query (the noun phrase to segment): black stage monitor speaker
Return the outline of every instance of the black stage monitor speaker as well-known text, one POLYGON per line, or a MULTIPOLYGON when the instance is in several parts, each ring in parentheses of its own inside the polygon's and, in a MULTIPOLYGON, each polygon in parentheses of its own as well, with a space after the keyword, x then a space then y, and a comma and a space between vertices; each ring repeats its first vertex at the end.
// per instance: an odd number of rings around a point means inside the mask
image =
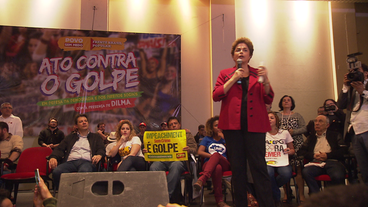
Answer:
POLYGON ((58 207, 69 207, 73 206, 88 207, 113 207, 117 206, 142 207, 156 207, 160 204, 165 205, 169 202, 168 190, 167 185, 166 175, 164 171, 143 171, 139 172, 101 172, 79 173, 62 173, 60 183, 58 194, 58 207))

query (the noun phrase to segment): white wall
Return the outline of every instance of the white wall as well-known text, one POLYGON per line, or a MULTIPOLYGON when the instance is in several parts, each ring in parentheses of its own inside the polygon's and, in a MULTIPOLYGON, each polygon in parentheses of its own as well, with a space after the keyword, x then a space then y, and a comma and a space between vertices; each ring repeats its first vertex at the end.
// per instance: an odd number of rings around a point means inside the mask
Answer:
POLYGON ((277 1, 255 0, 244 1, 240 0, 235 0, 236 38, 245 36, 250 38, 254 45, 254 53, 249 65, 256 67, 262 62, 268 68, 270 81, 275 93, 275 98, 272 106, 272 110, 279 111, 278 102, 283 95, 291 95, 294 99, 296 103, 295 111, 300 113, 304 118, 306 122, 314 118, 317 114, 317 108, 322 105, 324 100, 328 98, 334 98, 332 58, 331 52, 328 2, 304 1, 277 1))
MULTIPOLYGON (((213 0, 211 6, 211 16, 212 22, 211 26, 212 42, 212 75, 211 94, 216 82, 217 78, 221 70, 226 68, 233 67, 234 63, 230 53, 231 49, 232 42, 236 39, 235 34, 235 13, 234 0, 213 0)), ((213 102, 213 115, 219 115, 220 113, 221 102, 213 102)))

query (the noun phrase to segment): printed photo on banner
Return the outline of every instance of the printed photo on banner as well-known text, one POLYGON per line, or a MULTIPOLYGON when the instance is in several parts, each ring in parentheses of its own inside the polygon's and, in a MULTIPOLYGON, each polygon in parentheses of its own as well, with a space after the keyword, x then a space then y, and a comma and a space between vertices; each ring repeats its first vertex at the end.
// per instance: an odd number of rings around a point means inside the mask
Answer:
POLYGON ((39 132, 46 127, 49 117, 56 117, 59 122, 59 128, 66 134, 71 133, 74 124, 73 117, 80 113, 86 113, 89 118, 92 132, 100 121, 106 123, 106 132, 114 131, 117 124, 123 119, 129 119, 137 128, 140 122, 147 123, 147 130, 159 130, 160 124, 172 116, 180 117, 181 109, 181 53, 181 36, 173 34, 155 34, 116 32, 55 29, 6 26, 0 26, 0 41, 5 46, 0 48, 0 103, 7 102, 12 103, 14 115, 19 116, 23 122, 24 136, 38 136, 39 132))
POLYGON ((267 165, 278 167, 285 166, 289 165, 289 155, 283 152, 283 150, 287 148, 287 144, 286 144, 284 139, 268 139, 268 137, 266 137, 266 151, 265 160, 266 158, 267 165))
POLYGON ((186 137, 186 130, 170 130, 168 131, 146 131, 144 135, 144 148, 148 151, 144 155, 146 161, 184 161, 188 160, 188 156, 187 152, 182 150, 187 144, 186 137))

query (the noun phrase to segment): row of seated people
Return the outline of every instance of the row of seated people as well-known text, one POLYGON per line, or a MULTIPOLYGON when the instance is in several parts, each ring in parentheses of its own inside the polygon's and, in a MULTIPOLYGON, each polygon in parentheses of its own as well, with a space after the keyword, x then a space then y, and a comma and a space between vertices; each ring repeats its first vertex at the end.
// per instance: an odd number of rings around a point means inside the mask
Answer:
MULTIPOLYGON (((309 188, 309 192, 311 195, 320 191, 320 187, 315 177, 324 174, 330 175, 332 185, 341 185, 345 184, 345 178, 346 170, 343 164, 344 160, 344 150, 342 146, 344 143, 340 134, 331 130, 328 130, 329 124, 329 119, 324 115, 318 115, 314 121, 314 133, 309 136, 308 137, 299 150, 298 156, 303 158, 307 163, 301 169, 301 173, 309 188)), ((272 130, 266 133, 266 148, 268 147, 269 151, 274 152, 281 151, 280 155, 295 155, 295 150, 293 144, 293 139, 288 131, 280 129, 280 121, 278 116, 273 112, 269 112, 269 118, 272 130)), ((295 164, 292 166, 289 164, 279 164, 272 159, 267 159, 267 153, 266 158, 268 166, 268 170, 272 185, 273 196, 276 206, 281 206, 280 197, 280 192, 279 188, 287 183, 292 176, 292 167, 297 168, 295 164)), ((304 184, 298 187, 300 188, 304 188, 304 184)))
MULTIPOLYGON (((51 157, 55 156, 55 159, 51 159, 50 162, 50 166, 54 168, 56 167, 58 162, 62 162, 76 160, 75 157, 71 156, 65 156, 64 152, 60 154, 61 153, 56 153, 60 151, 61 150, 59 150, 54 153, 51 157), (63 161, 61 159, 63 157, 68 159, 63 161)), ((74 137, 84 137, 80 135, 85 131, 88 132, 88 120, 84 121, 81 121, 82 125, 83 126, 79 126, 79 124, 77 120, 76 121, 76 125, 78 129, 79 133, 78 135, 74 133, 74 134, 71 135, 74 137)), ((142 161, 138 161, 130 162, 135 164, 140 163, 140 167, 136 168, 139 170, 140 169, 146 168, 144 167, 142 168, 144 161, 142 151, 137 151, 141 153, 139 154, 141 155, 137 156, 142 158, 132 158, 135 159, 140 160, 142 161)), ((91 159, 92 163, 96 163, 96 161, 101 159, 103 155, 102 156, 101 149, 99 153, 95 153, 92 155, 94 155, 91 159)), ((56 179, 55 178, 56 184, 57 187, 58 185, 58 178, 63 171, 59 172, 59 169, 63 169, 62 167, 66 167, 68 165, 64 165, 61 167, 55 171, 56 179)), ((87 166, 81 163, 80 165, 79 162, 77 165, 85 166, 84 167, 79 167, 81 171, 85 170, 89 171, 90 171, 92 167, 92 170, 94 170, 93 167, 89 166, 85 169, 83 168, 87 166)), ((56 127, 57 125, 57 120, 53 119, 49 119, 49 127, 54 127, 56 121, 56 127)), ((122 164, 120 170, 130 170, 125 168, 125 166, 129 166, 128 162, 126 162, 123 166, 122 164)), ((70 148, 75 146, 70 146, 72 144, 68 143, 70 144, 64 144, 66 148, 67 149, 68 147, 70 151, 72 149, 70 148)), ((79 145, 79 149, 76 146, 77 150, 84 150, 85 150, 83 144, 82 142, 80 147, 79 145)), ((119 150, 116 146, 112 152, 116 154, 119 150)), ((129 127, 125 127, 126 129, 124 130, 133 129, 133 125, 132 127, 131 123, 129 127)), ((122 136, 125 134, 123 133, 127 134, 127 132, 122 132, 121 135, 122 136)), ((50 147, 54 148, 58 145, 56 143, 55 145, 50 147)), ((84 152, 84 155, 88 155, 88 153, 84 152)), ((154 164, 156 165, 153 165, 152 169, 154 169, 154 166, 159 164, 154 164)), ((66 152, 67 153, 71 153, 71 152, 67 150, 66 152)), ((122 129, 118 131, 124 131, 123 127, 122 129)), ((133 153, 135 150, 133 147, 132 149, 133 153)), ((121 153, 125 151, 120 149, 121 153)), ((66 171, 70 171, 70 169, 66 169, 66 171)), ((95 139, 96 142, 99 139, 95 139)), ((72 162, 68 163, 69 164, 74 163, 72 162)), ((124 145, 128 144, 129 143, 125 143, 124 145)), ((121 141, 126 139, 124 139, 121 139, 121 141)), ((84 158, 83 156, 82 154, 82 158, 84 158)), ((83 160, 87 160, 89 159, 85 159, 83 160)), ((129 125, 129 123, 126 124, 129 125)), ((92 136, 95 137, 97 136, 92 136)), ((93 149, 92 145, 91 146, 93 149)), ((93 151, 95 150, 94 148, 93 151)), ((76 154, 75 152, 74 155, 76 154)), ((121 156, 124 157, 126 156, 121 156)), ((130 160, 132 159, 127 159, 130 160)), ((162 168, 161 166, 160 169, 162 168)))
MULTIPOLYGON (((340 146, 344 143, 339 133, 329 130, 327 130, 329 126, 329 119, 324 115, 318 115, 314 121, 314 126, 315 134, 311 134, 301 148, 299 155, 310 161, 302 170, 302 174, 309 188, 311 194, 317 193, 320 189, 318 183, 314 178, 325 173, 330 176, 332 185, 343 185, 345 182, 345 168, 343 164, 344 149, 340 146)), ((272 185, 273 198, 276 206, 281 206, 281 198, 280 187, 286 184, 292 178, 292 166, 289 162, 289 156, 295 155, 295 150, 293 144, 293 138, 287 130, 280 129, 280 119, 274 111, 268 114, 271 127, 271 131, 266 133, 266 158, 268 171, 272 185), (268 153, 274 153, 272 156, 268 153)), ((217 128, 218 122, 218 117, 213 117, 206 122, 206 130, 207 136, 199 143, 198 155, 204 157, 203 174, 194 185, 196 190, 200 190, 206 181, 211 177, 213 182, 215 198, 219 206, 227 206, 222 199, 222 173, 231 169, 226 154, 226 147, 221 130, 217 128)))
MULTIPOLYGON (((315 120, 311 120, 307 126, 302 115, 294 111, 296 104, 295 100, 290 95, 284 95, 280 100, 278 105, 280 110, 277 114, 278 118, 279 128, 289 132, 292 138, 295 154, 291 160, 290 158, 290 163, 295 169, 296 174, 295 178, 297 186, 304 186, 304 181, 302 173, 303 168, 304 164, 304 159, 301 159, 302 155, 303 155, 301 151, 305 140, 304 136, 308 138, 315 136, 316 132, 314 128, 315 120)), ((318 108, 318 115, 324 115, 328 118, 329 124, 329 131, 333 131, 338 133, 341 138, 344 130, 345 115, 343 111, 337 107, 337 103, 332 99, 326 99, 323 103, 323 107, 318 108)), ((290 186, 290 182, 283 186, 285 191, 284 195, 283 202, 287 203, 291 201, 292 195, 290 186)), ((297 194, 301 201, 305 201, 304 188, 299 188, 297 194)), ((350 140, 345 140, 347 141, 342 145, 348 145, 350 140)), ((268 106, 268 111, 271 111, 271 106, 268 106)))
MULTIPOLYGON (((300 149, 303 143, 302 133, 308 136, 315 133, 314 128, 314 121, 311 121, 306 127, 304 121, 301 115, 296 112, 291 111, 295 108, 295 103, 294 99, 290 96, 285 95, 280 99, 279 106, 282 111, 276 114, 280 119, 280 128, 289 131, 294 141, 293 144, 296 152, 300 149)), ((335 101, 331 99, 326 99, 324 102, 324 108, 319 109, 319 113, 325 115, 329 118, 331 125, 329 129, 334 131, 338 131, 342 133, 341 131, 344 121, 343 119, 345 114, 339 109, 338 109, 335 101)), ((302 178, 301 170, 302 162, 293 158, 292 163, 296 162, 298 167, 297 181, 299 185, 303 185, 304 182, 302 178)), ((105 124, 99 123, 98 129, 98 133, 103 139, 105 144, 107 144, 109 140, 105 139, 108 137, 103 128, 105 124)), ((200 139, 201 141, 205 135, 204 126, 200 125, 198 129, 199 131, 195 137, 198 144, 200 139)), ((140 139, 142 144, 143 140, 143 135, 146 128, 145 122, 139 125, 139 132, 137 135, 140 139)), ((303 189, 300 189, 299 195, 302 201, 304 200, 304 194, 303 189)), ((161 127, 167 125, 164 121, 161 125, 161 127)), ((291 198, 284 198, 284 202, 285 201, 291 198)), ((290 195, 290 191, 284 195, 290 195)), ((140 148, 143 149, 143 143, 140 148)), ((52 148, 53 146, 51 143, 50 145, 52 148)), ((113 144, 109 147, 112 148, 113 144)), ((53 123, 49 123, 49 125, 53 123)))
MULTIPOLYGON (((56 188, 58 188, 61 173, 74 172, 90 172, 95 171, 95 165, 105 154, 105 149, 102 140, 97 134, 89 132, 88 118, 84 115, 78 115, 74 121, 78 129, 78 133, 73 133, 67 136, 54 151, 50 157, 50 167, 54 169, 53 176, 56 188)), ((135 169, 136 170, 145 170, 145 163, 143 153, 141 149, 142 144, 139 138, 135 136, 132 124, 127 120, 119 123, 117 133, 117 142, 114 147, 110 150, 109 155, 113 156, 119 153, 122 158, 118 169, 124 171, 135 169), (130 151, 125 148, 130 146, 130 151)), ((185 171, 186 165, 182 162, 155 162, 151 165, 150 170, 161 171, 169 171, 168 180, 169 195, 171 196, 179 182, 181 173, 185 171)), ((220 131, 214 124, 217 120, 213 121, 207 133, 211 140, 205 139, 201 142, 198 154, 206 158, 213 157, 210 155, 215 154, 218 158, 215 163, 220 162, 220 160, 224 160, 224 156, 218 157, 218 153, 225 148, 210 146, 216 141, 225 144, 220 131), (215 149, 211 151, 211 147, 215 149)), ((210 170, 204 171, 204 175, 200 179, 196 186, 201 186, 212 173, 214 167, 218 167, 218 165, 210 164, 205 159, 204 170, 208 165, 210 170)), ((188 146, 183 149, 193 154, 196 154, 196 145, 192 135, 188 131, 187 136, 188 146)), ((169 129, 181 129, 178 119, 173 118, 168 120, 169 129)), ((322 152, 318 151, 321 156, 320 161, 326 161, 328 151, 324 151, 326 146, 322 146, 322 152)), ((216 201, 223 206, 220 193, 216 193, 218 186, 214 184, 216 201)), ((289 154, 293 154, 292 146, 288 145, 285 149, 285 153, 289 154)), ((225 170, 229 170, 229 164, 221 167, 225 170)), ((275 200, 280 201, 279 197, 276 192, 275 200)), ((320 127, 320 123, 316 121, 315 127, 320 127)), ((306 182, 310 186, 310 180, 306 182)), ((325 128, 327 129, 328 124, 325 124, 325 128)), ((280 177, 283 174, 278 172, 280 177)), ((274 119, 277 117, 273 114, 274 119)), ((271 117, 270 122, 272 127, 271 117)), ((279 124, 279 121, 274 122, 279 124)), ((270 132, 269 134, 276 132, 270 132)))
MULTIPOLYGON (((49 165, 53 172, 54 185, 57 190, 59 186, 61 173, 80 172, 92 172, 96 171, 96 165, 101 159, 105 157, 106 152, 104 143, 99 134, 90 132, 88 120, 85 114, 76 115, 75 122, 78 132, 67 135, 53 151, 49 158, 49 165)), ((121 120, 117 127, 116 136, 116 142, 111 144, 114 146, 109 150, 108 154, 111 158, 118 154, 122 158, 118 166, 118 171, 127 171, 134 170, 141 171, 146 170, 146 163, 143 154, 145 150, 141 150, 142 141, 136 135, 132 123, 128 120, 121 120)), ((169 171, 167 176, 169 196, 172 197, 173 193, 180 181, 180 175, 187 170, 186 163, 179 161, 171 162, 153 162, 150 166, 150 171, 169 171)), ((197 150, 197 146, 193 137, 190 132, 186 132, 187 144, 183 149, 189 153, 195 154, 197 150)), ((181 125, 176 117, 172 117, 167 121, 170 130, 176 130, 181 129, 181 125)))

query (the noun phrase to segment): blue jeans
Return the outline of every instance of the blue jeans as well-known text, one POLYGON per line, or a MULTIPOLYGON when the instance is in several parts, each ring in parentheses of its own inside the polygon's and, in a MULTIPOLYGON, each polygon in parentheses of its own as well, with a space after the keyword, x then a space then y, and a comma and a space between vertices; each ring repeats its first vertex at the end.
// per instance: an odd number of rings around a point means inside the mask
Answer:
POLYGON ((311 194, 312 193, 318 193, 320 190, 318 183, 315 179, 315 177, 320 176, 318 175, 326 174, 330 176, 332 185, 344 185, 345 183, 345 168, 341 162, 337 161, 326 161, 326 165, 323 168, 315 166, 311 166, 305 167, 302 171, 303 178, 304 178, 309 188, 311 194))
POLYGON ((62 173, 81 172, 91 172, 96 171, 96 167, 93 165, 91 161, 83 160, 84 159, 80 159, 78 160, 68 161, 59 165, 54 169, 52 175, 53 173, 54 185, 57 190, 59 188, 60 178, 62 173))
POLYGON ((135 156, 128 156, 125 160, 124 159, 117 170, 118 171, 144 171, 146 166, 146 165, 145 161, 143 157, 135 156))
POLYGON ((278 167, 267 166, 268 173, 271 180, 273 197, 275 201, 280 201, 281 197, 280 189, 279 188, 285 184, 291 179, 292 175, 292 168, 289 164, 288 166, 278 167), (275 176, 275 173, 277 173, 277 176, 275 176))
POLYGON ((355 156, 357 160, 358 165, 362 176, 363 182, 368 185, 368 131, 361 134, 355 135, 353 136, 352 143, 355 156))
POLYGON ((185 162, 181 161, 164 162, 160 162, 156 161, 158 162, 153 162, 150 167, 150 171, 169 171, 169 173, 167 176, 167 180, 169 197, 171 198, 172 195, 175 189, 180 182, 180 177, 183 172, 185 172, 187 167, 186 166, 185 162))

